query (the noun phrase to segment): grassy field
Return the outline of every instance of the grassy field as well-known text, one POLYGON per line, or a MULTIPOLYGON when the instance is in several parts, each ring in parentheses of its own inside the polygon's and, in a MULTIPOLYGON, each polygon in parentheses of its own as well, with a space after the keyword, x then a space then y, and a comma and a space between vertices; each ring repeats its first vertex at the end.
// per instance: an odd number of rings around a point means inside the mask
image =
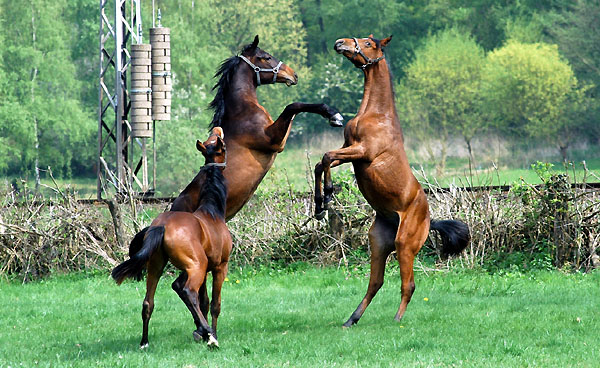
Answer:
POLYGON ((359 268, 347 272, 330 268, 320 269, 304 266, 281 270, 233 270, 223 290, 223 308, 219 324, 220 351, 210 351, 192 340, 193 323, 187 309, 170 288, 171 276, 165 276, 159 286, 154 314, 150 326, 150 348, 144 351, 138 349, 141 327, 140 309, 145 288, 143 283, 128 282, 118 288, 109 278, 107 274, 58 276, 44 281, 22 285, 18 282, 0 281, 0 366, 153 367, 379 367, 387 366, 452 367, 597 367, 600 360, 599 341, 600 273, 580 274, 563 274, 558 272, 489 274, 465 270, 416 272, 417 291, 401 324, 392 321, 400 300, 400 285, 397 266, 389 265, 386 282, 358 325, 346 331, 340 327, 362 298, 367 282, 367 270, 359 268))

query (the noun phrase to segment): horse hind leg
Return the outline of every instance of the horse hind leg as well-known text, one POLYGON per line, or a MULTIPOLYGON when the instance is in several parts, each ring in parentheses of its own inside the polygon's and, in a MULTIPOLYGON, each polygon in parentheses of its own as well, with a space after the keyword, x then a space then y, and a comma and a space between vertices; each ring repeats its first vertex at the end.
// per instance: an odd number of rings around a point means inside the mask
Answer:
POLYGON ((408 222, 401 225, 398 232, 396 243, 397 258, 400 266, 401 282, 401 302, 398 310, 394 318, 397 322, 401 321, 414 292, 416 287, 414 280, 414 259, 425 241, 429 230, 429 226, 419 226, 415 229, 410 229, 411 223, 408 222))
MULTIPOLYGON (((184 287, 188 277, 186 272, 184 270, 179 276, 172 284, 172 289, 177 293, 180 298, 184 303, 192 315, 194 315, 193 309, 194 307, 191 303, 187 295, 184 291, 184 287)), ((206 279, 201 286, 199 292, 199 301, 201 312, 205 319, 207 319, 209 303, 206 287, 206 279)), ((200 328, 200 324, 199 320, 194 320, 195 325, 196 323, 196 328, 200 328)))
POLYGON ((383 284, 386 261, 388 255, 394 250, 394 240, 395 230, 393 225, 378 215, 375 220, 369 231, 369 240, 371 249, 370 278, 366 294, 356 309, 347 321, 343 325, 346 329, 357 323, 376 294, 383 284))
POLYGON ((226 262, 218 266, 213 273, 212 298, 210 309, 212 320, 212 327, 215 339, 217 338, 217 322, 221 309, 221 291, 224 280, 227 274, 228 268, 228 263, 226 262))
POLYGON ((148 329, 149 323, 154 307, 154 297, 157 285, 167 261, 158 253, 162 252, 156 252, 154 256, 149 261, 147 269, 146 292, 142 308, 142 317, 143 327, 142 338, 140 344, 140 349, 144 349, 149 346, 148 337, 148 329))
POLYGON ((200 308, 199 291, 202 284, 205 283, 206 275, 206 264, 202 267, 191 270, 186 270, 188 278, 183 288, 183 294, 192 307, 190 311, 197 325, 197 329, 193 332, 193 336, 196 341, 204 340, 210 347, 214 346, 218 347, 218 343, 200 308))

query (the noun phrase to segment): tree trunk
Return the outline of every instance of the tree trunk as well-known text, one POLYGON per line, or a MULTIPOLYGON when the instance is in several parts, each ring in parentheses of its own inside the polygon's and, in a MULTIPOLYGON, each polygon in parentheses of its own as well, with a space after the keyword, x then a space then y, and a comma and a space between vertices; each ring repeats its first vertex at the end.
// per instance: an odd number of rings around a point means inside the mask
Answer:
POLYGON ((124 236, 122 215, 120 206, 114 198, 107 200, 107 204, 112 218, 115 231, 115 236, 117 244, 121 248, 125 248, 126 244, 125 243, 124 236))
POLYGON ((567 155, 568 145, 564 144, 559 144, 559 148, 560 152, 563 162, 567 163, 567 155))
POLYGON ((469 155, 469 159, 471 163, 472 167, 475 163, 472 148, 472 143, 471 145, 472 138, 469 138, 465 137, 465 139, 467 146, 469 155))
MULTIPOLYGON (((35 193, 38 194, 40 185, 39 164, 39 137, 38 120, 35 114, 35 88, 38 69, 35 65, 32 72, 31 89, 31 99, 32 105, 34 112, 33 120, 34 124, 34 143, 35 165, 35 193)), ((31 4, 32 16, 31 20, 32 32, 32 44, 34 51, 36 48, 36 38, 35 15, 35 11, 33 3, 31 4)))
POLYGON ((447 154, 448 146, 448 132, 444 129, 442 136, 441 143, 441 155, 439 163, 436 166, 436 175, 439 177, 443 176, 445 172, 447 154))

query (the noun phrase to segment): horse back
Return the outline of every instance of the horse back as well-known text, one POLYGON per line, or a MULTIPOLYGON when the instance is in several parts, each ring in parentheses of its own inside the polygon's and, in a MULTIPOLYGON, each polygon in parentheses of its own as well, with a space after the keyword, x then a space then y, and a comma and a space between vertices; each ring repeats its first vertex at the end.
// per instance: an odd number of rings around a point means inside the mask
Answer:
POLYGON ((163 249, 173 264, 180 269, 186 269, 193 268, 202 263, 207 263, 208 270, 229 259, 232 241, 228 230, 223 219, 214 219, 210 216, 200 217, 188 212, 165 212, 155 219, 152 226, 165 226, 165 231, 163 241, 163 249))

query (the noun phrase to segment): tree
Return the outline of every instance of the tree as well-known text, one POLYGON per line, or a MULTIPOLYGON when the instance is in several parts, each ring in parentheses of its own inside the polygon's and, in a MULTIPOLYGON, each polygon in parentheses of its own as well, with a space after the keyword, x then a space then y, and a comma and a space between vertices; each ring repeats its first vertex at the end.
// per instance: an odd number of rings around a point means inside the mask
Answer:
POLYGON ((482 92, 487 113, 495 122, 499 129, 510 134, 522 135, 549 140, 558 146, 563 157, 566 161, 566 150, 573 136, 571 132, 577 120, 570 118, 578 107, 571 102, 578 100, 577 81, 571 68, 565 60, 559 55, 557 46, 542 43, 526 44, 510 41, 507 45, 489 54, 483 75, 482 92))
POLYGON ((0 3, 5 22, 10 19, 10 27, 3 24, 2 31, 6 47, 1 51, 5 73, 10 81, 7 99, 0 102, 0 108, 6 118, 3 122, 5 128, 0 130, 3 140, 7 140, 17 145, 11 155, 18 160, 8 170, 34 172, 37 177, 39 168, 51 166, 55 172, 67 176, 71 175, 72 163, 76 160, 88 163, 90 168, 94 151, 88 148, 93 147, 95 126, 90 113, 91 109, 86 109, 80 101, 81 83, 76 77, 77 71, 71 59, 68 27, 64 14, 68 5, 66 0, 49 2, 38 0, 23 2, 15 2, 6 0, 0 3))
POLYGON ((554 14, 553 21, 546 29, 551 36, 553 42, 557 43, 561 52, 569 61, 579 81, 586 84, 590 87, 584 98, 587 106, 586 115, 583 119, 579 119, 583 130, 587 131, 585 137, 600 143, 600 103, 598 99, 600 95, 600 25, 597 21, 600 17, 600 3, 596 1, 590 1, 578 0, 570 7, 554 14))
POLYGON ((406 68, 406 78, 400 96, 404 96, 406 102, 412 105, 404 108, 413 111, 406 115, 408 127, 415 129, 422 129, 423 122, 431 129, 428 133, 441 139, 441 157, 437 168, 438 174, 442 173, 445 167, 448 140, 451 134, 459 134, 464 138, 471 158, 473 157, 471 142, 474 136, 486 126, 486 121, 479 115, 479 89, 484 58, 483 49, 469 36, 454 29, 449 29, 429 38, 421 48, 416 50, 414 61, 406 68))

